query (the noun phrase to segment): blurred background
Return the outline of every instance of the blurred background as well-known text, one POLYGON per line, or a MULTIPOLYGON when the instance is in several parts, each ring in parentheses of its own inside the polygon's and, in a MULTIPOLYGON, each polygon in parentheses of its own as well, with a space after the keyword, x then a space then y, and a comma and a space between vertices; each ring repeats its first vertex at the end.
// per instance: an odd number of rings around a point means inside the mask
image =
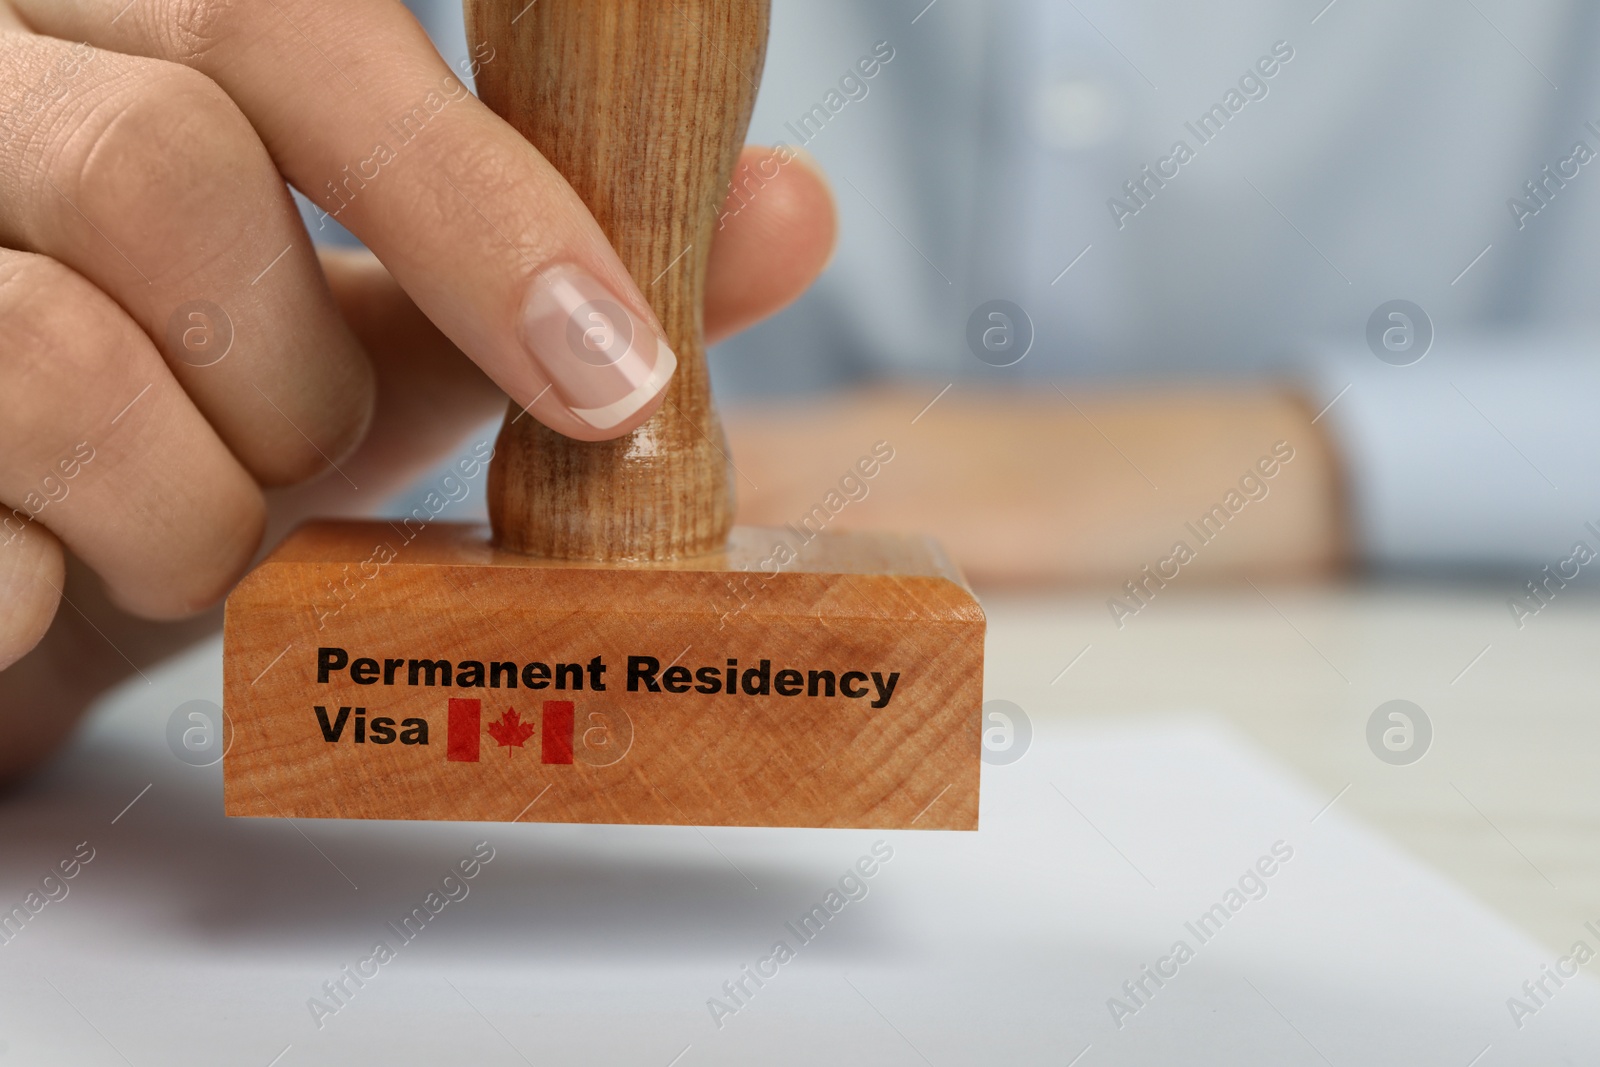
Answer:
MULTIPOLYGON (((1600 11, 1585 3, 1428 0, 1403 5, 1243 0, 1208 6, 1092 0, 776 1, 768 62, 749 139, 805 149, 831 176, 842 216, 834 264, 798 304, 713 351, 713 373, 731 425, 748 520, 775 521, 804 512, 852 458, 939 395, 937 442, 838 524, 934 528, 978 578, 1110 580, 1160 554, 1279 439, 1305 457, 1278 496, 1195 562, 1194 573, 1315 572, 1354 562, 1377 568, 1533 571, 1568 558, 1600 508, 1593 300, 1600 199, 1587 190, 1588 162, 1600 149, 1593 50, 1600 41, 1600 11), (1005 537, 1004 559, 993 550, 996 527, 1034 527, 1005 537), (988 515, 984 537, 959 512, 988 515), (739 457, 779 470, 761 479, 739 457)), ((459 12, 450 0, 412 0, 448 60, 468 55, 459 12)))

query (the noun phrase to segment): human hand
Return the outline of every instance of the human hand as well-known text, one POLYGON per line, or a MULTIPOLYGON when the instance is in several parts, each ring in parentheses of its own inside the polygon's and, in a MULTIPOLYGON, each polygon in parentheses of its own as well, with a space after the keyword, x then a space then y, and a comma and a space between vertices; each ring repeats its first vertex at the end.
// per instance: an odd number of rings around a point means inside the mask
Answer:
MULTIPOLYGON (((40 755, 95 693, 197 631, 146 622, 186 618, 215 604, 250 564, 264 535, 311 513, 351 513, 371 506, 512 399, 554 428, 580 437, 616 436, 650 415, 654 393, 622 424, 591 426, 577 412, 596 387, 636 389, 640 382, 587 383, 524 323, 527 309, 577 267, 655 334, 650 309, 577 197, 535 149, 467 92, 398 0, 227 2, 223 0, 0 0, 0 352, 0 671, 0 729, 8 730, 0 778, 40 755), (318 259, 284 184, 285 178, 320 202, 378 255, 318 259), (65 583, 69 558, 97 576, 103 589, 65 583)), ((821 175, 806 166, 785 166, 719 231, 708 271, 706 329, 712 340, 786 305, 820 272, 833 243, 833 208, 821 175)), ((473 62, 508 61, 477 49, 473 62)), ((743 166, 768 159, 752 148, 743 166)))

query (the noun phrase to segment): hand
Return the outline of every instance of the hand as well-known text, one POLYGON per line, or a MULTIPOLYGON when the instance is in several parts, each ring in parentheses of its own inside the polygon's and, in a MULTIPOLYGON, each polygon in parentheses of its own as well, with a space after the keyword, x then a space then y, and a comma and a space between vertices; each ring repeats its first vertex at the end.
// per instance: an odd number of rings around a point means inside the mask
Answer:
MULTIPOLYGON (((214 620, 160 627, 143 620, 183 620, 216 604, 254 559, 266 530, 282 530, 308 513, 357 513, 380 500, 512 399, 557 430, 585 438, 621 434, 654 410, 649 397, 627 423, 597 427, 584 422, 583 384, 526 322, 528 308, 578 270, 655 332, 650 309, 575 194, 531 145, 469 94, 398 0, 175 0, 0 0, 0 435, 0 780, 41 756, 99 690, 216 624, 214 620), (304 190, 377 254, 318 258, 283 182, 304 190)), ((821 176, 806 164, 784 166, 719 232, 709 268, 706 325, 712 339, 783 307, 821 270, 833 245, 833 205, 821 176)), ((476 49, 473 62, 510 61, 476 49)), ((748 149, 743 166, 770 154, 748 149)))

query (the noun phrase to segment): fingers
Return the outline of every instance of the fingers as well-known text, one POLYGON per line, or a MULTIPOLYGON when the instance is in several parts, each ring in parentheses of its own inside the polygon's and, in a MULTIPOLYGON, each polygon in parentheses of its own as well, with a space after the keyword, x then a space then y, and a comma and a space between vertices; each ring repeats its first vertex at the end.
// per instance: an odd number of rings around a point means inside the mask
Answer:
POLYGON ((704 322, 709 345, 778 311, 799 297, 824 269, 833 252, 837 234, 836 208, 826 179, 807 154, 787 147, 769 148, 747 147, 740 157, 709 258, 704 322))
POLYGON ((37 645, 48 630, 55 615, 64 581, 64 557, 59 541, 46 530, 32 522, 32 517, 21 507, 7 501, 3 509, 7 516, 0 523, 0 603, 5 607, 0 613, 0 672, 5 670, 37 645))
POLYGON ((371 429, 360 446, 339 468, 361 487, 355 493, 341 480, 330 479, 271 493, 270 543, 306 518, 367 514, 452 453, 473 430, 482 430, 485 441, 493 443, 495 429, 487 424, 506 410, 506 395, 431 324, 371 253, 323 250, 322 258, 333 292, 358 339, 372 356, 379 393, 371 429))
POLYGON ((215 84, 185 67, 104 52, 42 36, 0 34, 0 110, 9 109, 4 131, 12 143, 0 153, 0 243, 42 253, 69 265, 114 298, 161 348, 174 374, 246 467, 268 485, 299 481, 335 463, 364 433, 373 389, 364 356, 340 318, 283 181, 244 116, 215 84))
MULTIPOLYGON (((649 417, 676 363, 647 304, 574 191, 535 149, 466 90, 398 0, 274 0, 270 3, 190 0, 125 5, 126 0, 18 0, 19 11, 41 32, 192 66, 221 85, 253 123, 284 175, 372 249, 430 319, 517 401, 555 429, 591 440, 618 436, 649 417), (619 330, 604 333, 599 356, 569 340, 569 327, 592 303, 615 304, 619 330), (632 338, 615 360, 607 340, 632 338)), ((480 46, 473 54, 477 63, 512 62, 480 46)))
MULTIPOLYGON (((836 238, 835 206, 825 178, 804 153, 751 146, 744 151, 711 248, 704 316, 707 343, 713 343, 783 308, 798 297, 827 264, 836 238)), ((381 263, 367 253, 322 250, 321 259, 335 298, 356 336, 375 361, 381 397, 371 438, 382 435, 387 424, 411 425, 406 441, 425 446, 451 439, 504 408, 504 396, 412 303, 381 263), (424 405, 439 417, 429 422, 422 413, 424 405), (444 432, 432 433, 436 421, 444 432)), ((421 454, 436 456, 423 446, 421 454)))
MULTIPOLYGON (((369 254, 323 251, 322 260, 334 295, 351 327, 375 363, 379 397, 373 425, 362 447, 340 466, 363 490, 355 495, 333 479, 274 496, 274 527, 287 528, 308 514, 350 514, 404 484, 406 478, 437 460, 504 409, 504 395, 424 317, 381 264, 369 254)), ((712 342, 779 310, 807 287, 826 264, 836 231, 833 202, 825 180, 805 156, 782 149, 746 148, 711 251, 705 310, 706 339, 712 342)))
POLYGON ((434 462, 466 432, 505 410, 506 395, 451 343, 420 311, 376 258, 365 252, 324 250, 321 257, 332 288, 350 327, 374 358, 379 388, 378 414, 368 441, 380 436, 414 453, 424 464, 434 462))
POLYGON ((34 526, 47 529, 101 576, 112 599, 122 608, 150 619, 185 616, 218 600, 245 569, 260 539, 265 507, 258 488, 179 386, 144 333, 118 306, 81 276, 42 256, 0 250, 0 500, 32 517, 23 539, 38 538, 34 526))

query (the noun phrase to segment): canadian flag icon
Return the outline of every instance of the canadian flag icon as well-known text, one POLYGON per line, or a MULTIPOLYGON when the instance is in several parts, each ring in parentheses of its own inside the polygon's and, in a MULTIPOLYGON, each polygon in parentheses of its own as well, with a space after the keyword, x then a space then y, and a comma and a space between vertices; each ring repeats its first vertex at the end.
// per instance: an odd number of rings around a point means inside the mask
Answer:
MULTIPOLYGON (((450 698, 449 703, 447 743, 447 760, 451 762, 479 762, 485 729, 481 699, 450 698)), ((572 764, 574 759, 575 705, 573 701, 549 700, 542 702, 540 759, 543 764, 572 764)), ((524 722, 514 707, 507 707, 498 719, 487 723, 487 734, 510 756, 514 748, 522 748, 536 730, 532 723, 524 722)))

